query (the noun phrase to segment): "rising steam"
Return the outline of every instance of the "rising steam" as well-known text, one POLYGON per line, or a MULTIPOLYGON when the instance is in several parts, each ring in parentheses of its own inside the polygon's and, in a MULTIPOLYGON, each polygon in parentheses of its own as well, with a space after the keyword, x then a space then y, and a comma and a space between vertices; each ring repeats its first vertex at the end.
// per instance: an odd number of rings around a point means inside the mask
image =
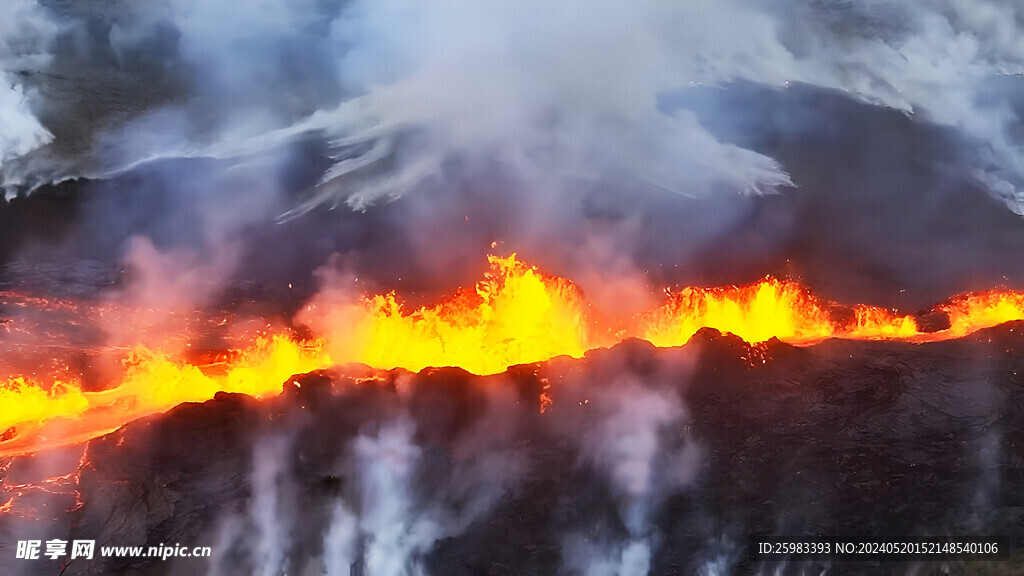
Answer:
POLYGON ((48 57, 46 50, 55 33, 55 26, 44 17, 33 0, 14 0, 0 5, 0 127, 0 172, 8 160, 20 157, 51 141, 52 135, 33 114, 30 105, 31 91, 27 91, 19 75, 23 73, 37 71, 46 64, 48 57))
MULTIPOLYGON (((461 2, 289 2, 269 0, 246 6, 188 0, 132 8, 115 18, 107 42, 121 69, 155 75, 185 94, 164 93, 132 118, 103 126, 90 149, 94 175, 110 174, 157 158, 205 156, 239 160, 312 135, 329 139, 335 160, 308 198, 309 204, 345 202, 357 208, 480 169, 503 172, 522 186, 552 193, 587 181, 699 196, 717 190, 763 192, 792 184, 783 167, 764 155, 723 142, 685 110, 661 106, 661 99, 701 84, 722 84, 740 80, 780 88, 797 83, 843 92, 858 100, 893 108, 960 131, 966 140, 983 143, 975 174, 1013 209, 1021 213, 1019 143, 1011 128, 1020 117, 1012 102, 1020 87, 1002 79, 1021 72, 1021 17, 1013 2, 942 0, 916 2, 767 3, 750 0, 645 3, 641 6, 609 2, 497 2, 468 6, 461 2)), ((2 93, 3 111, 20 127, 4 144, 4 158, 22 157, 49 139, 46 131, 28 111, 22 86, 16 81, 2 93)), ((34 27, 17 26, 3 33, 8 74, 12 55, 41 51, 51 30, 27 1, 9 6, 17 23, 32 15, 34 27), (32 30, 31 51, 13 30, 32 30)), ((3 173, 7 186, 36 182, 70 176, 67 165, 25 162, 3 173)), ((57 94, 47 107, 67 106, 57 94)))
MULTIPOLYGON (((574 442, 579 442, 581 464, 596 469, 607 482, 617 509, 617 517, 600 519, 595 528, 571 533, 563 541, 563 563, 570 573, 592 576, 644 576, 650 572, 651 559, 658 543, 658 532, 651 515, 667 497, 682 490, 696 478, 700 464, 699 447, 683 433, 688 417, 679 395, 681 391, 661 374, 646 374, 641 378, 627 372, 613 377, 613 381, 591 384, 583 381, 572 381, 561 384, 567 388, 565 401, 587 409, 555 417, 555 427, 574 442)), ((685 362, 674 365, 675 376, 685 378, 689 369, 685 362)), ((611 375, 622 371, 613 369, 611 375)))

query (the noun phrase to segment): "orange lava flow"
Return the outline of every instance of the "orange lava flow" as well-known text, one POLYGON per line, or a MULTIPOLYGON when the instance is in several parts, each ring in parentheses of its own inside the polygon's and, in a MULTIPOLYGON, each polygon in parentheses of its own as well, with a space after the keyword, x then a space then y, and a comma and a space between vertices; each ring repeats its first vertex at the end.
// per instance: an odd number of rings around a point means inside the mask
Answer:
POLYGON ((827 313, 808 292, 798 285, 767 279, 751 286, 706 289, 688 288, 679 293, 671 295, 668 303, 660 309, 641 318, 636 334, 658 346, 677 346, 683 344, 701 328, 708 327, 735 334, 749 342, 762 342, 774 337, 795 343, 819 340, 833 335, 834 327, 827 313))
POLYGON ((684 344, 700 329, 706 327, 734 334, 751 343, 763 342, 773 338, 795 345, 810 344, 828 338, 858 339, 863 340, 902 339, 912 340, 922 335, 912 317, 897 315, 887 309, 863 305, 854 308, 852 321, 843 322, 834 318, 836 306, 822 303, 799 284, 767 278, 755 284, 722 288, 688 288, 669 297, 669 302, 658 310, 641 316, 633 328, 634 334, 658 346, 678 346, 684 344))
POLYGON ((298 320, 310 328, 314 338, 306 341, 283 333, 257 338, 216 364, 192 362, 157 349, 138 346, 123 359, 120 382, 103 390, 90 390, 67 375, 17 376, 0 383, 0 457, 30 453, 45 448, 79 443, 114 430, 135 419, 167 410, 181 403, 206 401, 221 391, 267 397, 279 394, 290 376, 353 361, 379 369, 402 368, 415 371, 428 367, 457 366, 480 375, 500 373, 512 365, 543 361, 558 356, 582 357, 587 350, 610 346, 628 337, 644 338, 659 347, 684 345, 700 328, 707 327, 734 334, 753 344, 776 338, 793 345, 807 345, 829 338, 925 342, 962 337, 982 328, 1024 318, 1024 293, 994 291, 959 296, 932 309, 948 317, 948 329, 922 332, 914 316, 870 306, 845 307, 820 300, 798 283, 768 278, 749 285, 718 288, 688 288, 670 295, 665 305, 633 318, 624 326, 604 326, 595 322, 582 292, 569 280, 547 275, 513 256, 489 258, 490 269, 482 281, 432 306, 407 311, 395 293, 347 299, 313 299, 298 320))
POLYGON ((670 295, 669 302, 658 310, 643 315, 634 324, 632 334, 660 346, 678 346, 686 343, 700 328, 708 327, 735 334, 749 343, 765 342, 773 337, 792 345, 807 345, 829 338, 861 340, 899 340, 921 343, 960 338, 982 329, 1017 320, 1024 320, 1024 294, 1010 291, 991 291, 959 296, 932 309, 946 315, 950 324, 948 328, 931 332, 921 331, 913 316, 897 314, 887 309, 871 306, 859 305, 851 309, 820 301, 799 284, 767 278, 755 284, 722 288, 688 288, 677 294, 670 295), (842 310, 852 311, 852 319, 845 319, 842 310))
POLYGON ((208 367, 194 365, 142 347, 137 348, 123 361, 124 373, 119 385, 102 391, 86 391, 76 382, 32 382, 20 377, 12 379, 0 388, 0 430, 12 438, 0 443, 0 457, 80 442, 108 433, 135 419, 167 410, 181 403, 206 401, 220 391, 244 393, 258 398, 279 394, 283 383, 291 376, 333 365, 320 343, 307 344, 280 335, 259 340, 250 347, 235 354, 227 364, 208 367))
POLYGON ((406 311, 394 293, 371 296, 324 313, 335 316, 333 324, 342 328, 325 337, 330 341, 345 345, 332 347, 333 356, 339 361, 364 363, 376 368, 390 369, 399 367, 414 371, 428 367, 457 366, 480 375, 500 373, 512 365, 541 361, 560 355, 582 357, 587 350, 609 342, 587 327, 587 306, 578 288, 567 280, 546 275, 517 260, 514 254, 507 258, 489 257, 490 270, 473 289, 461 289, 453 296, 434 306, 406 311))
POLYGON ((1009 321, 1024 319, 1024 294, 1020 293, 1004 291, 992 291, 983 293, 960 296, 950 302, 937 307, 947 314, 950 320, 951 327, 945 331, 950 339, 965 336, 982 328, 993 326, 1009 321))

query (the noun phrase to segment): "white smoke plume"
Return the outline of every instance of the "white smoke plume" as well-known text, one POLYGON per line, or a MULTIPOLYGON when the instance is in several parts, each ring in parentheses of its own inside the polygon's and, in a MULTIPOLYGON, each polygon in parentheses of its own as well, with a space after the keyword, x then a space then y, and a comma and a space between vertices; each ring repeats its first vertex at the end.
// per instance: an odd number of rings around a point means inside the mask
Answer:
POLYGON ((325 539, 325 566, 344 575, 347 565, 362 564, 366 576, 415 576, 428 573, 423 561, 441 539, 460 536, 476 521, 484 517, 514 486, 523 475, 525 463, 512 446, 517 436, 517 426, 509 410, 515 406, 516 398, 510 389, 500 387, 487 392, 489 398, 486 412, 478 423, 456 436, 446 448, 450 455, 445 464, 443 482, 437 485, 424 481, 423 470, 428 464, 423 447, 416 438, 416 423, 408 416, 399 416, 357 436, 350 444, 351 460, 345 464, 345 475, 354 479, 356 496, 352 503, 338 503, 325 539))
POLYGON ((323 541, 324 555, 324 573, 330 576, 350 576, 353 566, 357 560, 358 546, 359 542, 358 519, 352 511, 340 500, 335 506, 331 519, 331 523, 323 541))
POLYGON ((289 506, 282 492, 282 484, 287 481, 287 466, 290 443, 288 438, 281 436, 274 436, 256 443, 253 461, 253 493, 250 512, 257 531, 257 537, 253 543, 258 557, 255 567, 259 576, 276 576, 284 572, 286 557, 289 546, 289 524, 288 511, 294 507, 289 506))
POLYGON ((56 31, 56 26, 43 15, 33 0, 11 0, 0 4, 0 128, 0 172, 8 160, 22 156, 51 141, 52 135, 40 122, 33 113, 31 103, 32 93, 26 89, 20 77, 24 73, 36 72, 48 62, 47 46, 56 31))
MULTIPOLYGON (((1020 47, 1022 13, 1015 2, 942 0, 813 3, 740 0, 649 3, 501 1, 469 6, 452 0, 424 3, 403 0, 332 2, 267 0, 242 7, 222 2, 170 1, 134 8, 114 25, 108 42, 122 63, 134 53, 154 49, 147 44, 164 26, 177 32, 175 48, 156 55, 154 66, 185 70, 186 96, 155 105, 134 120, 105 127, 93 160, 107 174, 156 158, 186 156, 240 158, 315 134, 333 140, 337 163, 326 171, 311 202, 346 202, 356 209, 468 171, 500 171, 528 188, 552 192, 593 181, 620 187, 641 186, 694 196, 716 191, 767 191, 792 184, 784 168, 769 157, 722 142, 685 111, 660 108, 659 98, 699 85, 744 81, 783 89, 792 82, 842 92, 863 102, 895 108, 927 121, 953 127, 980 149, 976 175, 1013 209, 1021 213, 1019 187, 1024 170, 1019 161, 1019 82, 1000 83, 1024 71, 1020 47)), ((47 138, 30 120, 8 148, 10 154, 23 154, 47 138)))
MULTIPOLYGON (((644 576, 650 572, 652 555, 657 544, 657 531, 650 516, 665 499, 695 481, 700 465, 700 447, 684 431, 688 417, 677 387, 660 383, 657 373, 643 380, 630 372, 626 373, 591 388, 580 382, 569 383, 569 397, 559 401, 573 402, 584 407, 582 421, 571 419, 556 425, 575 442, 579 443, 581 464, 597 470, 607 481, 617 508, 619 522, 626 532, 624 539, 608 528, 592 528, 571 534, 563 541, 563 563, 570 573, 591 576, 644 576), (580 434, 581 425, 587 431, 580 434)), ((678 365, 686 374, 686 360, 678 365)))
MULTIPOLYGON (((689 116, 664 114, 655 106, 659 95, 695 84, 712 84, 740 80, 781 87, 796 82, 848 92, 852 97, 914 113, 957 128, 992 147, 992 161, 1019 176, 1014 144, 1007 133, 1014 116, 1003 101, 981 102, 987 84, 1002 74, 1024 70, 1017 48, 1022 16, 1014 3, 993 1, 967 7, 961 2, 885 2, 779 6, 749 1, 661 2, 626 6, 611 2, 499 2, 471 8, 456 2, 421 4, 400 1, 358 4, 341 23, 361 39, 343 61, 343 69, 367 94, 342 105, 324 126, 349 125, 343 144, 386 138, 390 144, 371 148, 382 157, 398 156, 398 170, 379 186, 363 186, 347 201, 358 207, 378 196, 399 193, 412 180, 440 173, 443 159, 454 157, 480 162, 496 158, 538 186, 564 179, 591 179, 610 182, 639 178, 652 186, 684 194, 698 194, 723 184, 729 189, 762 191, 788 183, 788 177, 770 159, 720 143, 689 116)), ((338 163, 324 180, 335 179, 361 170, 364 163, 348 159, 338 163)), ((1018 197, 1001 180, 993 189, 1019 212, 1018 197)))
POLYGON ((570 574, 579 574, 583 576, 647 576, 650 569, 650 548, 648 541, 635 541, 623 544, 600 541, 595 542, 586 540, 578 535, 574 535, 566 540, 563 561, 570 574))
MULTIPOLYGON (((520 450, 523 412, 515 389, 504 385, 474 392, 481 413, 451 437, 433 437, 432 427, 446 428, 454 423, 425 413, 417 415, 416 394, 435 394, 434 390, 413 390, 411 381, 398 384, 398 392, 378 395, 363 424, 350 435, 338 435, 333 453, 339 457, 332 465, 324 461, 321 471, 338 480, 339 491, 322 497, 301 488, 310 485, 310 476, 302 474, 304 425, 314 425, 305 412, 277 415, 284 428, 255 436, 249 491, 246 504, 220 518, 216 547, 218 554, 210 563, 210 576, 250 573, 274 576, 298 570, 342 576, 417 576, 430 574, 429 557, 442 540, 462 537, 474 523, 487 517, 502 498, 512 492, 528 466, 520 450), (295 516, 305 506, 324 507, 323 514, 295 516)), ((315 432, 322 436, 330 427, 315 432)))
POLYGON ((415 503, 410 494, 413 489, 413 478, 418 462, 420 450, 412 441, 413 430, 408 422, 399 422, 383 428, 374 436, 359 436, 353 446, 359 478, 361 513, 358 526, 367 539, 364 557, 367 573, 376 576, 411 576, 423 573, 419 563, 421 556, 430 548, 440 535, 440 528, 430 520, 415 513, 415 503))
POLYGON ((292 514, 295 509, 292 486, 293 479, 289 457, 293 446, 292 434, 279 432, 261 435, 253 444, 250 493, 247 507, 243 510, 230 510, 220 518, 214 548, 216 552, 208 566, 208 575, 215 576, 245 572, 260 576, 278 576, 287 572, 295 519, 292 514), (239 559, 245 559, 240 566, 239 559))

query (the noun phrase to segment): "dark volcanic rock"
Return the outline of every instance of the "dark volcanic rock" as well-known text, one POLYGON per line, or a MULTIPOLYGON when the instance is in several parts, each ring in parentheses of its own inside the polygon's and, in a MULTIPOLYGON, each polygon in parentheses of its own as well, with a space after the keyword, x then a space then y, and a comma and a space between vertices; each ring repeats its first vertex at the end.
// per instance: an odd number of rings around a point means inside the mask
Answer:
POLYGON ((940 309, 931 311, 915 315, 914 319, 920 331, 928 333, 936 332, 948 329, 951 325, 950 319, 948 314, 940 309))
MULTIPOLYGON (((882 539, 996 537, 1016 548, 1024 535, 1024 325, 1016 322, 959 340, 928 344, 834 341, 800 349, 774 341, 752 348, 733 336, 702 330, 686 347, 660 350, 640 340, 589 353, 583 361, 566 358, 513 368, 501 376, 477 377, 455 368, 378 372, 352 367, 307 375, 287 384, 281 397, 260 401, 230 393, 138 422, 87 444, 88 461, 79 480, 82 506, 46 524, 0 515, 0 565, 25 574, 60 574, 60 561, 13 561, 12 543, 28 534, 96 540, 98 546, 208 545, 215 549, 211 559, 110 558, 71 562, 63 574, 249 574, 265 568, 267 545, 282 550, 281 570, 290 574, 321 574, 330 555, 340 502, 360 518, 358 550, 370 549, 374 514, 373 490, 402 485, 401 521, 432 532, 428 546, 407 556, 428 574, 573 574, 566 561, 572 537, 614 549, 631 539, 650 543, 650 574, 788 573, 1008 574, 1024 566, 1018 547, 1001 563, 829 561, 772 564, 750 556, 750 538, 782 537, 882 539), (626 489, 645 449, 636 436, 610 462, 597 447, 646 424, 639 417, 625 428, 608 427, 632 396, 680 401, 685 411, 667 418, 656 409, 643 414, 672 424, 661 428, 651 485, 640 499, 626 489), (684 481, 668 482, 673 452, 695 454, 684 481), (413 448, 383 441, 392 422, 408 422, 413 448), (393 475, 371 476, 376 464, 413 462, 389 468, 393 475), (358 458, 377 438, 383 449, 370 460, 358 458), (273 525, 281 526, 280 543, 265 536, 273 525)), ((373 573, 357 553, 353 574, 373 573)))

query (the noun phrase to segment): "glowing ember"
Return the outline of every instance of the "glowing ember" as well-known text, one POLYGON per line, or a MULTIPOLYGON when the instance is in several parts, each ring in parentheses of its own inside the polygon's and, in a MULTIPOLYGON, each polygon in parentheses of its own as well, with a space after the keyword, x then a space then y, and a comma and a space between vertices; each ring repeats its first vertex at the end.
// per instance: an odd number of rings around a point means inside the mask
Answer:
MULTIPOLYGON (((194 363, 157 348, 139 345, 122 362, 119 385, 102 390, 89 390, 63 370, 36 370, 49 377, 15 375, 0 385, 0 457, 28 453, 44 448, 78 443, 114 430, 132 420, 187 402, 208 400, 221 390, 263 397, 279 394, 288 377, 346 362, 359 362, 378 369, 458 366, 477 374, 498 374, 511 365, 542 361, 561 355, 580 357, 589 349, 609 346, 627 337, 641 337, 660 347, 682 345, 703 326, 730 332, 755 345, 774 337, 798 346, 830 338, 924 342, 956 338, 1008 321, 1024 319, 1024 294, 995 291, 961 296, 934 308, 949 317, 949 329, 922 333, 913 317, 870 306, 846 308, 818 300, 799 284, 768 278, 751 285, 720 288, 688 288, 670 296, 665 306, 634 318, 627 326, 597 326, 580 291, 570 281, 544 274, 511 256, 507 258, 489 257, 490 270, 473 289, 463 289, 435 306, 406 311, 394 293, 339 301, 313 301, 303 314, 317 319, 317 340, 306 342, 281 334, 257 337, 215 363, 194 363)), ((749 360, 752 366, 768 361, 763 349, 753 346, 749 360)), ((90 315, 88 306, 75 304, 60 309, 90 315)), ((551 402, 546 387, 540 404, 543 412, 551 402)), ((0 513, 11 507, 11 502, 0 502, 0 513)), ((18 303, 33 304, 25 296, 18 303)))

